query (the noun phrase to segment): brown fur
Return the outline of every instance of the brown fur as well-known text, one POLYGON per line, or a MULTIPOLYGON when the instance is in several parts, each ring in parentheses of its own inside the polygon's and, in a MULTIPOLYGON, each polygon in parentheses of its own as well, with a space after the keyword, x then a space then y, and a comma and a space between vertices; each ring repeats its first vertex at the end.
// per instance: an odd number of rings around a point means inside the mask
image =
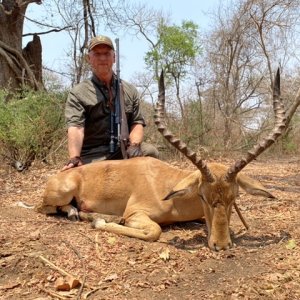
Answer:
POLYGON ((65 171, 51 177, 48 181, 45 191, 42 204, 37 208, 40 213, 54 213, 57 207, 68 207, 71 201, 75 197, 83 219, 95 221, 95 227, 102 230, 150 241, 154 241, 158 239, 161 233, 160 225, 177 222, 197 220, 205 217, 208 228, 208 246, 214 250, 225 249, 232 245, 229 233, 229 225, 232 206, 238 194, 238 184, 250 194, 273 197, 260 183, 244 175, 239 174, 236 180, 230 182, 223 180, 228 168, 220 164, 210 164, 209 167, 216 180, 212 183, 201 181, 201 172, 177 169, 162 161, 148 157, 141 157, 128 160, 110 161, 102 161, 86 165, 65 171), (97 221, 98 213, 105 219, 114 216, 120 216, 116 220, 107 220, 112 222, 106 223, 97 221), (86 211, 95 213, 86 213, 86 211))

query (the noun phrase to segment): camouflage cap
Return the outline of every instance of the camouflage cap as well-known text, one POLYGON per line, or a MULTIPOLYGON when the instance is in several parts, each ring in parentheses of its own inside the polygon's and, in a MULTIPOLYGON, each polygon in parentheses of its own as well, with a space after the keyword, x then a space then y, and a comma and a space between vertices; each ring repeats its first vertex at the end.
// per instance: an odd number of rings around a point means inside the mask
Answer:
POLYGON ((88 50, 89 51, 93 50, 91 49, 98 45, 106 45, 113 49, 114 51, 114 46, 112 41, 109 37, 100 35, 102 36, 97 36, 92 38, 89 43, 88 50))

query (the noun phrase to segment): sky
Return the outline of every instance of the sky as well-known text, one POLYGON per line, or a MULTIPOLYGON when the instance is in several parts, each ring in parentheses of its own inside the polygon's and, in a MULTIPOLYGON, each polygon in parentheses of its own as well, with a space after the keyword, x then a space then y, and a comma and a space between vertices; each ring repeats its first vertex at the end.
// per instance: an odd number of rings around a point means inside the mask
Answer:
MULTIPOLYGON (((208 13, 216 8, 220 0, 189 0, 185 1, 179 0, 140 0, 139 3, 144 3, 151 7, 162 10, 170 15, 171 24, 181 25, 182 20, 190 20, 199 25, 200 33, 209 28, 213 21, 208 13)), ((126 80, 130 80, 136 72, 142 71, 145 66, 143 58, 148 49, 148 45, 146 41, 142 39, 138 39, 132 36, 114 36, 108 32, 99 32, 99 34, 109 35, 113 41, 119 37, 120 53, 121 77, 126 80)), ((52 70, 63 71, 70 43, 67 33, 62 32, 57 33, 52 33, 45 35, 40 35, 42 46, 43 64, 52 70)), ((39 16, 43 15, 43 5, 30 4, 27 10, 26 16, 30 18, 35 19, 39 16)), ((41 28, 36 28, 31 22, 25 21, 24 28, 24 33, 31 32, 40 32, 41 28)), ((24 46, 33 38, 31 37, 23 39, 24 46)))

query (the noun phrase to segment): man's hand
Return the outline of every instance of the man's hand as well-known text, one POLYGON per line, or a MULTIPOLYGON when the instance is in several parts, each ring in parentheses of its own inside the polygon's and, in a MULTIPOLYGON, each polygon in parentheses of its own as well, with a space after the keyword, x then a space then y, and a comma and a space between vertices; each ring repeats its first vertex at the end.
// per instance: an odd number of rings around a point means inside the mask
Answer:
POLYGON ((70 159, 65 165, 62 169, 61 171, 64 171, 69 169, 72 168, 83 165, 81 158, 78 156, 71 158, 70 159))
POLYGON ((126 151, 127 152, 128 158, 139 157, 143 156, 143 154, 139 143, 131 143, 128 147, 126 151))

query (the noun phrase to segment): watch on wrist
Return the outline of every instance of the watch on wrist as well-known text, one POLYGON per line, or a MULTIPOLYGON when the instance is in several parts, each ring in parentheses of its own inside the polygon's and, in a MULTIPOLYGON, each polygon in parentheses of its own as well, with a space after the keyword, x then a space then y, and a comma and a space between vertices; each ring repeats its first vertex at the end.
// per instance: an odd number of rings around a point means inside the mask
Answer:
POLYGON ((71 158, 70 158, 67 164, 68 166, 71 162, 75 168, 76 167, 80 164, 78 163, 82 163, 81 157, 80 156, 76 156, 71 158))

